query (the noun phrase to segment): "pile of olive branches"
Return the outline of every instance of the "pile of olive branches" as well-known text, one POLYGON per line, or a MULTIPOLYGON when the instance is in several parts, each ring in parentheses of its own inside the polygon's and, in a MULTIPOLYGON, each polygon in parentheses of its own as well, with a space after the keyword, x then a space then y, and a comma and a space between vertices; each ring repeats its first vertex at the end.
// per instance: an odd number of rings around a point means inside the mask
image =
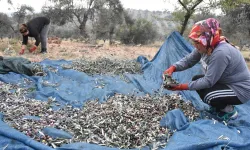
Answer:
POLYGON ((99 58, 99 59, 91 61, 90 61, 83 59, 78 60, 74 60, 71 65, 63 65, 62 67, 65 69, 73 69, 78 71, 83 72, 89 75, 99 74, 103 74, 120 75, 124 73, 137 74, 143 73, 142 72, 140 63, 139 63, 134 60, 113 60, 106 58, 99 58))

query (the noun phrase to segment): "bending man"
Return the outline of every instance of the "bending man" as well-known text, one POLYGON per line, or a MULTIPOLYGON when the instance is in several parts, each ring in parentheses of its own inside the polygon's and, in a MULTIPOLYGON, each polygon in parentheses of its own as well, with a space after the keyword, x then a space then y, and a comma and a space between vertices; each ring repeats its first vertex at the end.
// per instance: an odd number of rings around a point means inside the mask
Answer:
POLYGON ((31 52, 31 53, 35 51, 40 43, 41 41, 41 53, 47 53, 47 37, 50 24, 50 20, 46 17, 38 17, 31 20, 26 24, 23 24, 21 25, 19 30, 23 36, 23 39, 21 51, 19 53, 20 55, 24 54, 25 49, 28 42, 28 37, 34 37, 36 41, 34 45, 30 48, 29 52, 31 52))

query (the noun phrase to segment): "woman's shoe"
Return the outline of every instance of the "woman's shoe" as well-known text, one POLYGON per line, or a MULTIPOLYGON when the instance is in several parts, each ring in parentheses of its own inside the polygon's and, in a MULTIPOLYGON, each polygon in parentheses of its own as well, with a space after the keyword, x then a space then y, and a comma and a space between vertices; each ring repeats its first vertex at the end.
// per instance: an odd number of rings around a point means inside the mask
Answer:
POLYGON ((218 112, 217 116, 219 120, 223 121, 227 121, 231 119, 233 120, 237 118, 238 114, 238 113, 235 107, 234 107, 233 111, 229 112, 224 112, 222 111, 218 112))
POLYGON ((217 112, 215 107, 210 107, 208 111, 210 114, 215 115, 218 113, 219 112, 217 112))

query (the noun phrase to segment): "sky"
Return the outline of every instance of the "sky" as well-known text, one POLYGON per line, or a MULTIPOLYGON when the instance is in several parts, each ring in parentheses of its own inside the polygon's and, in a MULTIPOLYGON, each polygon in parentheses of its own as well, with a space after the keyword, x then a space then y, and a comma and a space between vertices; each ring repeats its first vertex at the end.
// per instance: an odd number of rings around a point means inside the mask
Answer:
MULTIPOLYGON (((169 4, 170 0, 120 0, 124 7, 125 8, 137 9, 153 11, 162 11, 166 10, 171 11, 173 10, 173 5, 169 4)), ((19 5, 25 4, 30 6, 34 8, 35 10, 35 12, 40 12, 42 6, 45 4, 46 0, 12 0, 14 7, 14 8, 7 4, 7 0, 0 0, 0 3, 1 7, 0 12, 9 13, 14 12, 19 5)))

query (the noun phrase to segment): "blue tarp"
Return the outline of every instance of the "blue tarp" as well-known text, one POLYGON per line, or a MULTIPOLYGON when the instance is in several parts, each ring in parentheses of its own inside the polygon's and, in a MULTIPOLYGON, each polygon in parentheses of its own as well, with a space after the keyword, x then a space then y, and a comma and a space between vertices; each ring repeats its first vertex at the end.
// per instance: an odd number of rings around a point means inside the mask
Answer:
MULTIPOLYGON (((159 90, 162 84, 162 72, 172 64, 191 52, 193 48, 178 32, 173 32, 167 39, 161 47, 153 59, 150 61, 140 55, 137 60, 142 66, 143 74, 125 74, 126 78, 131 82, 126 82, 118 76, 108 76, 100 75, 88 76, 87 74, 73 70, 65 70, 60 66, 64 64, 71 64, 71 61, 59 60, 45 60, 40 63, 43 67, 47 75, 43 77, 28 76, 11 72, 0 76, 0 80, 7 83, 18 84, 25 88, 36 89, 27 96, 38 100, 47 101, 49 97, 55 98, 57 102, 61 103, 62 105, 69 104, 75 107, 82 107, 87 100, 99 99, 100 102, 104 102, 109 97, 116 93, 120 93, 130 95, 134 94, 138 95, 153 94, 159 92, 163 92, 160 94, 168 94, 172 91, 163 90, 159 90), (24 79, 28 79, 32 81, 27 83, 24 79)), ((236 120, 230 121, 227 126, 221 123, 203 119, 190 123, 180 110, 169 111, 159 123, 162 126, 166 126, 176 131, 165 148, 167 150, 175 150, 224 149, 249 149, 250 143, 250 122, 248 119, 250 116, 249 111, 250 104, 245 104, 238 107, 239 116, 236 120)), ((44 150, 52 148, 35 141, 12 128, 11 128, 2 121, 0 123, 0 146, 6 150, 25 149, 31 149, 44 150)), ((93 150, 114 150, 118 148, 111 148, 85 143, 73 143, 71 144, 66 144, 56 149, 65 150, 76 150, 80 149, 93 150)), ((181 83, 185 83, 191 80, 193 76, 201 73, 200 64, 197 65, 185 71, 174 73, 173 77, 181 83)), ((209 107, 201 101, 197 93, 193 91, 181 91, 180 94, 187 100, 191 100, 196 109, 202 111, 209 107)), ((58 135, 71 136, 53 131, 58 135)), ((45 131, 52 133, 50 128, 46 128, 45 131)), ((143 148, 148 150, 148 147, 143 148)))

